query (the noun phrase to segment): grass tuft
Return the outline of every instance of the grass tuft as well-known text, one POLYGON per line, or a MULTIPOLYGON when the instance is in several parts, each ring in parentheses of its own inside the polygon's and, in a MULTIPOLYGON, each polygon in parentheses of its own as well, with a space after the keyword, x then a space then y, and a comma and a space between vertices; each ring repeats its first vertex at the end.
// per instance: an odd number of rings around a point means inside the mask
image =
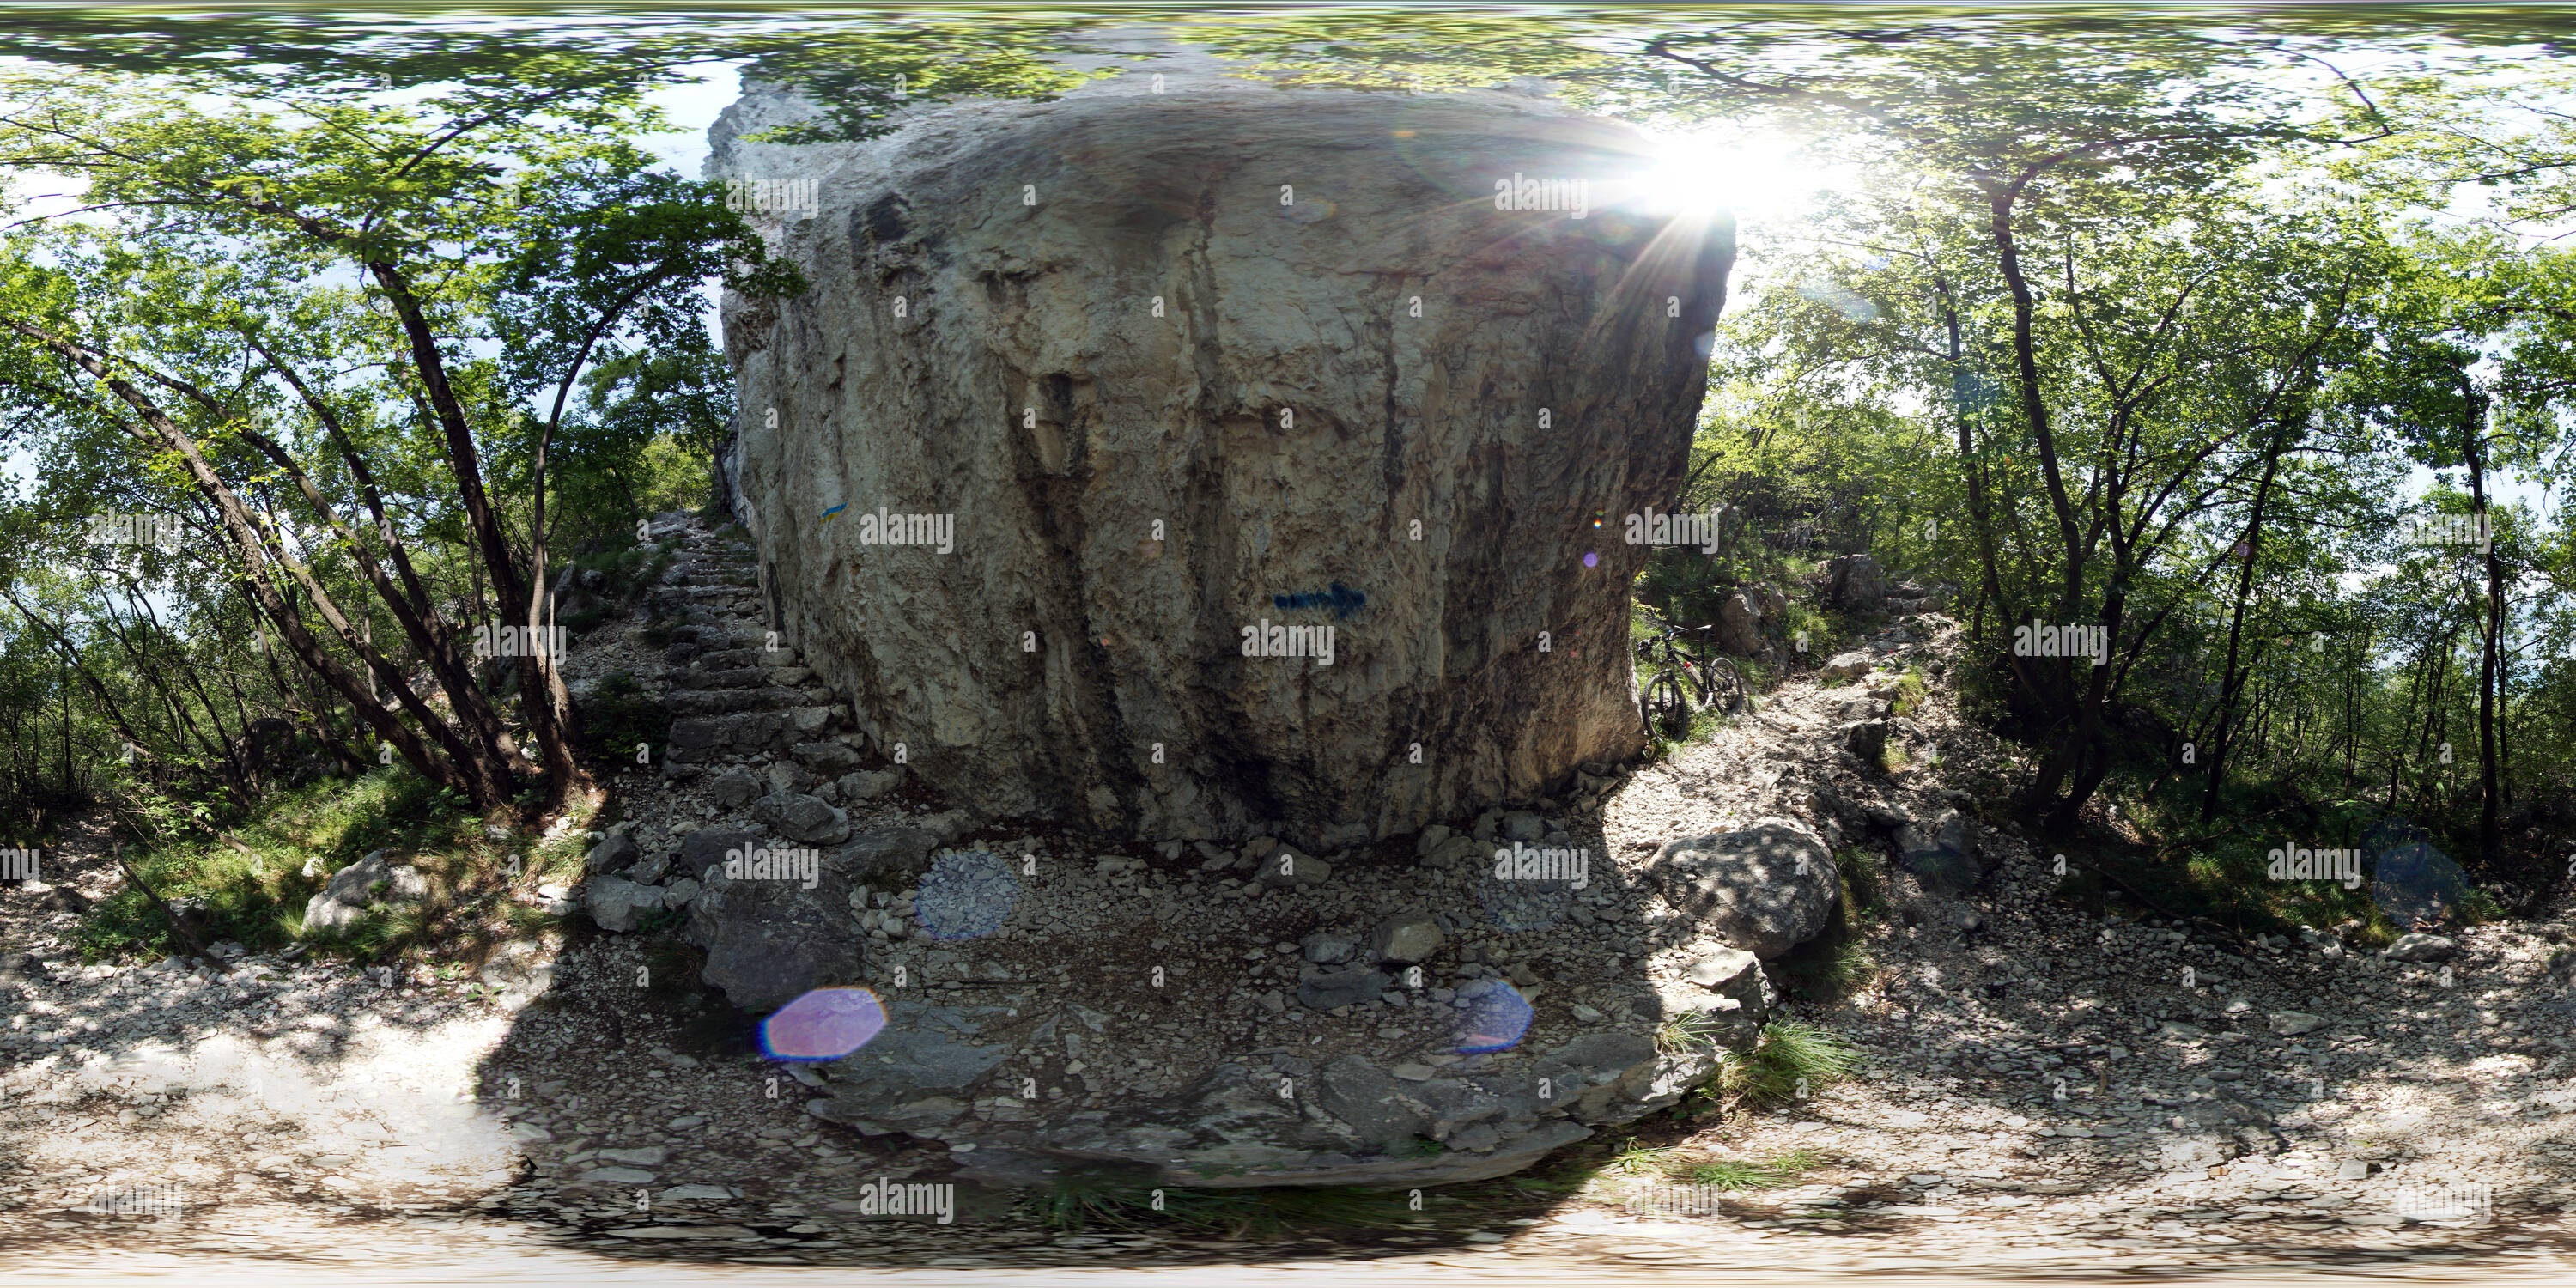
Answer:
POLYGON ((1779 1019, 1765 1025, 1752 1051, 1723 1061, 1716 1082, 1722 1094, 1733 1104, 1756 1106, 1783 1103, 1814 1095, 1852 1076, 1860 1066, 1859 1052, 1816 1025, 1793 1019, 1779 1019))
POLYGON ((1128 1232, 1164 1228, 1232 1238, 1270 1239, 1318 1229, 1392 1229, 1420 1225, 1426 1218, 1411 1210, 1405 1193, 1342 1187, 1254 1189, 1205 1189, 1147 1186, 1132 1181, 1079 1180, 1062 1182, 1035 1201, 1040 1221, 1059 1232, 1075 1233, 1096 1224, 1128 1232))
POLYGON ((1765 1160, 1722 1159, 1685 1163, 1669 1174, 1680 1180, 1724 1190, 1752 1190, 1778 1188, 1792 1182, 1799 1175, 1820 1165, 1823 1157, 1816 1151, 1801 1149, 1765 1160))

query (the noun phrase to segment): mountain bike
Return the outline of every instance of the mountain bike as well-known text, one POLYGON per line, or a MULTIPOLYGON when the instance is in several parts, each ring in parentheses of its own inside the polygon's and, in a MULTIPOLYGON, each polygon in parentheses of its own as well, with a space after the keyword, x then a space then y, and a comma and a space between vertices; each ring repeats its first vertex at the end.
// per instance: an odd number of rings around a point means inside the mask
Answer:
POLYGON ((1732 662, 1717 653, 1713 640, 1713 627, 1679 628, 1652 618, 1656 626, 1636 644, 1638 661, 1655 668, 1640 689, 1641 717, 1648 733, 1676 740, 1687 733, 1692 712, 1708 706, 1729 714, 1741 706, 1744 684, 1732 662))

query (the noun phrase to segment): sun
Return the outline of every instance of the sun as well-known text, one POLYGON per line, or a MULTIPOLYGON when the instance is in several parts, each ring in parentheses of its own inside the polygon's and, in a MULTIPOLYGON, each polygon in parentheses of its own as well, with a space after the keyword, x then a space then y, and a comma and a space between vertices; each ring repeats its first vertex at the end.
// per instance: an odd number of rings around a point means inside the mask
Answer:
POLYGON ((1703 217, 1724 210, 1745 221, 1791 214, 1817 192, 1832 186, 1833 176, 1804 162, 1794 141, 1774 135, 1750 135, 1739 129, 1704 129, 1688 132, 1652 133, 1632 203, 1637 209, 1669 217, 1703 217))

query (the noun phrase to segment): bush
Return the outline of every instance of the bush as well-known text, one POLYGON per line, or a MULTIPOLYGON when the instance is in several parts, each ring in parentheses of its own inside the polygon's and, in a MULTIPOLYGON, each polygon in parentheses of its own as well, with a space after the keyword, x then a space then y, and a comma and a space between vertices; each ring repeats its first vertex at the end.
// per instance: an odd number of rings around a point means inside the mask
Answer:
MULTIPOLYGON (((455 854, 478 839, 480 820, 461 797, 404 768, 386 768, 347 782, 322 782, 280 792, 235 834, 248 849, 202 835, 174 838, 126 856, 139 875, 164 901, 192 900, 205 910, 204 944, 230 939, 256 951, 282 948, 300 936, 304 906, 325 887, 329 874, 379 848, 420 855, 425 869, 438 870, 437 854, 455 854)), ((182 953, 190 947, 143 892, 130 885, 94 905, 75 932, 75 942, 86 960, 182 953)), ((327 947, 370 955, 426 934, 428 911, 416 907, 379 909, 323 944, 327 947)))
POLYGON ((643 692, 630 672, 616 671, 603 676, 581 706, 585 752, 598 759, 631 763, 636 744, 660 741, 670 728, 671 716, 661 704, 643 692))

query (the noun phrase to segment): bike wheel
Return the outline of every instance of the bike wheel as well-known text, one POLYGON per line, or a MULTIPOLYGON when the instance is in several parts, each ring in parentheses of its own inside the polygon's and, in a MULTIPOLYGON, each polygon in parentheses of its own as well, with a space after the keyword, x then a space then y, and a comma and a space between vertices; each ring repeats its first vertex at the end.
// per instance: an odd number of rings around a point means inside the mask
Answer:
POLYGON ((1678 740, 1688 733, 1692 705, 1681 681, 1671 671, 1657 674, 1641 696, 1646 724, 1650 733, 1658 733, 1669 739, 1678 740))
POLYGON ((1738 710, 1744 700, 1744 686, 1741 676, 1730 661, 1720 658, 1711 661, 1702 671, 1708 686, 1708 705, 1722 713, 1731 714, 1738 710))

